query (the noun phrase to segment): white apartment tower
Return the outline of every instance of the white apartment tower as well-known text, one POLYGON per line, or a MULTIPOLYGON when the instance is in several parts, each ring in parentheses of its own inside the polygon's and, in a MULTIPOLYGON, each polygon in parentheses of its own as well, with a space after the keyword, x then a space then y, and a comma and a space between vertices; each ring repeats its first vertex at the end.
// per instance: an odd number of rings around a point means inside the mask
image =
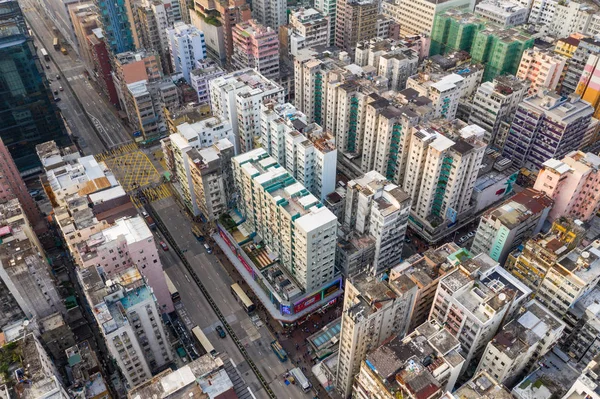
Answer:
POLYGON ((186 24, 182 22, 178 22, 174 24, 173 28, 167 29, 167 34, 169 38, 169 47, 172 65, 175 73, 182 73, 187 83, 191 83, 191 72, 196 66, 197 62, 205 59, 207 55, 204 33, 192 25, 186 24))
POLYGON ((255 20, 266 27, 270 27, 276 31, 282 26, 287 23, 287 17, 286 13, 287 9, 287 4, 285 0, 254 0, 252 3, 252 15, 255 20))
POLYGON ((161 316, 155 299, 151 289, 145 283, 136 268, 129 269, 120 275, 104 281, 95 267, 78 270, 78 275, 84 289, 85 294, 105 340, 108 351, 119 367, 126 380, 127 385, 131 388, 144 382, 152 377, 152 373, 171 362, 172 356, 168 340, 163 328, 161 316))
POLYGON ((322 128, 316 123, 307 123, 306 116, 289 103, 279 104, 272 102, 261 104, 261 124, 262 146, 278 163, 286 168, 291 175, 322 201, 329 194, 335 190, 337 161, 337 152, 331 135, 324 133, 322 128))
POLYGON ((444 118, 450 120, 455 118, 460 99, 468 88, 464 83, 464 78, 456 73, 446 74, 426 74, 420 73, 410 77, 407 81, 406 86, 417 91, 420 95, 431 99, 435 118, 444 118))
POLYGON ((432 121, 422 127, 413 128, 407 165, 403 186, 404 190, 412 199, 412 214, 422 221, 435 216, 441 220, 453 220, 469 207, 474 185, 481 166, 486 146, 483 141, 484 130, 476 125, 469 125, 456 119, 451 123, 443 121, 432 121))
POLYGON ((301 9, 290 14, 289 23, 292 32, 290 39, 291 54, 295 56, 298 54, 297 51, 303 48, 312 48, 316 46, 329 46, 330 38, 330 22, 329 17, 312 8, 301 9))
POLYGON ((523 373, 527 374, 533 369, 538 367, 538 361, 559 341, 565 328, 565 323, 537 301, 533 300, 527 303, 516 318, 508 322, 487 345, 477 369, 476 374, 485 370, 499 382, 511 387, 523 373))
POLYGON ((260 146, 261 139, 260 104, 267 100, 272 99, 279 103, 284 103, 284 88, 252 69, 245 69, 211 80, 209 84, 212 108, 214 114, 226 120, 231 121, 235 138, 236 154, 249 151, 254 148, 260 146))
POLYGON ((485 130, 483 141, 490 145, 495 144, 502 122, 510 123, 517 107, 527 93, 529 85, 521 80, 509 75, 497 76, 492 82, 485 82, 479 86, 473 98, 469 120, 469 123, 477 125, 485 130))
POLYGON ((337 217, 321 204, 318 198, 308 192, 305 187, 294 179, 286 169, 281 166, 261 147, 233 158, 233 171, 235 187, 238 192, 238 208, 254 230, 274 252, 278 254, 280 263, 294 278, 305 292, 311 292, 333 279, 337 230, 337 217))
POLYGON ((461 267, 446 275, 440 280, 429 318, 436 321, 461 342, 462 354, 466 359, 463 371, 476 356, 481 353, 487 344, 496 334, 504 320, 515 312, 531 294, 531 290, 485 254, 481 254, 461 263, 461 267))
POLYGON ((394 335, 402 337, 406 334, 410 320, 410 314, 414 305, 417 289, 415 284, 406 276, 400 276, 387 282, 366 274, 362 273, 348 279, 346 283, 342 319, 336 378, 336 389, 345 399, 351 395, 354 376, 359 372, 360 366, 367 353, 381 345, 384 341, 394 335))
POLYGON ((371 274, 378 275, 384 270, 397 264, 401 260, 403 242, 408 223, 411 199, 401 188, 390 182, 382 175, 373 170, 360 177, 347 183, 345 218, 342 225, 354 230, 360 235, 367 234, 375 239, 375 251, 374 262, 371 268, 371 274))

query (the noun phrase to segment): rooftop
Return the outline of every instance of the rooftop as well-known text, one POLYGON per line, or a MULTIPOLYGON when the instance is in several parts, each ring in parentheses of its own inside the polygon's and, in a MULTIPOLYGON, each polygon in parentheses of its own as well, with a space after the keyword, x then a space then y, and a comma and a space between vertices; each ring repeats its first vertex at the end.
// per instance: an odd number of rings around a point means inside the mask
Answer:
POLYGON ((569 124, 584 116, 593 114, 594 108, 587 102, 582 100, 576 95, 572 95, 568 97, 560 96, 553 92, 541 91, 533 96, 524 99, 520 106, 526 108, 531 108, 535 113, 543 114, 557 122, 563 125, 569 124))
POLYGON ((494 220, 498 220, 505 226, 510 229, 517 228, 530 218, 538 215, 549 208, 553 205, 553 200, 541 192, 528 188, 513 196, 497 207, 487 212, 484 217, 494 220))
POLYGON ((251 177, 255 184, 261 185, 273 203, 290 214, 296 226, 307 232, 336 220, 336 216, 322 205, 320 201, 305 188, 302 184, 298 182, 261 147, 233 158, 233 162, 241 168, 242 172, 251 177))
POLYGON ((514 399, 512 395, 503 385, 499 383, 490 375, 486 372, 480 372, 456 391, 454 392, 454 396, 463 399, 514 399))

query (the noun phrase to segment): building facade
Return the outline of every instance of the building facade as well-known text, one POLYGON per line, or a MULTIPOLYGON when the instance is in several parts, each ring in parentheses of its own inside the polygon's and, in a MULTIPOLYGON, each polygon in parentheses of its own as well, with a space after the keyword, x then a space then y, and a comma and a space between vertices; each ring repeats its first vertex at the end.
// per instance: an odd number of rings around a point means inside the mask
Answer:
POLYGON ((262 75, 269 79, 275 79, 279 78, 279 39, 276 31, 269 27, 262 25, 253 19, 248 21, 239 23, 234 26, 232 34, 233 38, 233 50, 232 63, 238 69, 252 68, 262 75))
POLYGON ((186 81, 189 83, 191 82, 191 72, 196 66, 198 61, 204 60, 207 56, 204 33, 193 26, 178 21, 171 29, 167 29, 167 33, 169 41, 169 47, 173 72, 178 73, 182 73, 186 81))

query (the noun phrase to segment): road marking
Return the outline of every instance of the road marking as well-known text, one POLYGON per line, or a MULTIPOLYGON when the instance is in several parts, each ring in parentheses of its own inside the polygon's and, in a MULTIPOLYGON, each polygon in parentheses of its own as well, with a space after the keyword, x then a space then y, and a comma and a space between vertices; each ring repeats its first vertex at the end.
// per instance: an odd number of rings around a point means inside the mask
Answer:
POLYGON ((255 395, 253 393, 250 388, 251 387, 247 387, 247 388, 249 392, 252 397, 252 398, 256 399, 255 395))
POLYGON ((229 359, 234 368, 237 368, 237 366, 233 359, 230 357, 229 359))

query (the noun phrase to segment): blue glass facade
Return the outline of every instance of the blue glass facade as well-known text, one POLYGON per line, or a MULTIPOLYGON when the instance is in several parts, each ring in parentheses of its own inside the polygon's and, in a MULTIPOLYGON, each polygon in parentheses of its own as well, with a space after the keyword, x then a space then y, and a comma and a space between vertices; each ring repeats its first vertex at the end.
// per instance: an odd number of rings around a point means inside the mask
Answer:
POLYGON ((96 0, 96 4, 100 12, 100 16, 105 39, 110 51, 114 54, 135 50, 134 41, 130 22, 128 18, 127 5, 127 0, 96 0))
POLYGON ((0 136, 9 150, 17 166, 21 172, 33 171, 41 166, 35 150, 35 145, 54 139, 60 147, 69 144, 69 139, 50 91, 39 60, 17 1, 0 1, 0 136))

